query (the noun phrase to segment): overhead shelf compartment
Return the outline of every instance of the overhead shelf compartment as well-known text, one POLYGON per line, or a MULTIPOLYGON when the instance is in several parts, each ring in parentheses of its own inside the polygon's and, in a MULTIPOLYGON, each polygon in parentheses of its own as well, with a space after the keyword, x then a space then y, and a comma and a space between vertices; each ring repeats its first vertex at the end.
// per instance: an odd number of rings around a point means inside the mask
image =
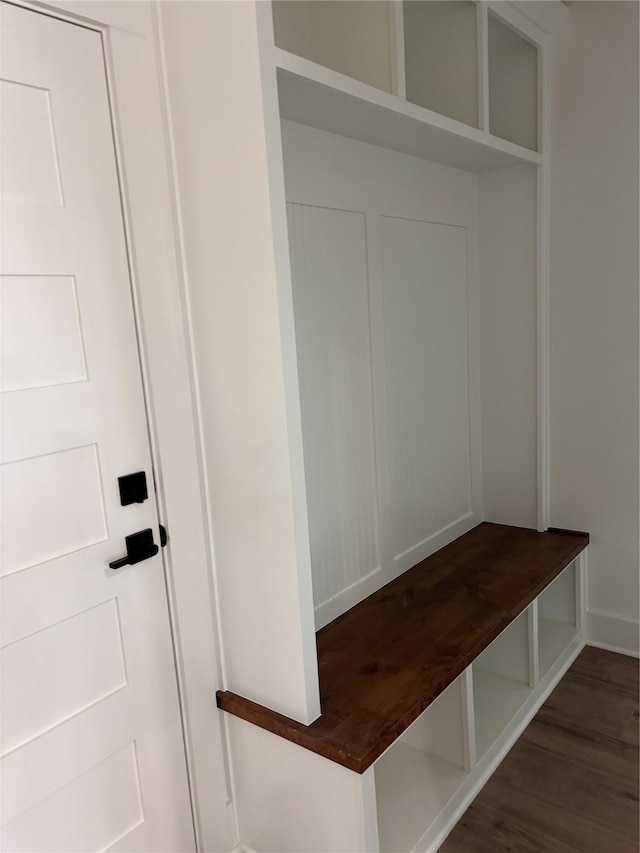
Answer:
POLYGON ((392 92, 392 65, 389 4, 380 0, 342 0, 331 2, 324 0, 275 0, 272 4, 275 44, 281 48, 387 92, 392 92))
POLYGON ((406 81, 406 96, 408 101, 473 126, 478 127, 478 58, 477 5, 469 0, 411 0, 403 3, 405 75, 406 81))
POLYGON ((538 103, 539 97, 538 48, 495 15, 489 12, 488 21, 489 124, 490 132, 494 135, 532 150, 538 150, 538 103))

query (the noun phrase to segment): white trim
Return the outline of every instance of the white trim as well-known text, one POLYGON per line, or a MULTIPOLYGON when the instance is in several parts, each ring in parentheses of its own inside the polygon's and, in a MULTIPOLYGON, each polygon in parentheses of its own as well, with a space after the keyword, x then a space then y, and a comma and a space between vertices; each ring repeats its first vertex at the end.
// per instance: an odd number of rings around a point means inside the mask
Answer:
POLYGON ((481 131, 490 132, 489 110, 489 68, 488 45, 488 10, 485 2, 477 2, 477 46, 478 90, 478 127, 481 131))
POLYGON ((640 657, 640 625, 638 621, 615 615, 588 611, 586 615, 587 631, 587 643, 592 646, 635 657, 640 657))
POLYGON ((545 531, 549 525, 550 511, 550 464, 549 409, 550 380, 549 375, 550 353, 550 262, 549 258, 550 238, 550 202, 551 180, 550 151, 550 80, 551 76, 550 59, 550 44, 545 38, 538 47, 539 76, 538 119, 538 137, 540 149, 543 153, 542 163, 538 170, 537 217, 537 368, 538 498, 538 530, 545 531))
POLYGON ((540 680, 539 655, 539 627, 538 604, 538 599, 536 598, 528 609, 528 631, 529 653, 529 686, 535 690, 540 680))
POLYGON ((589 640, 586 645, 592 647, 635 658, 636 659, 640 659, 640 652, 636 652, 623 648, 599 642, 589 640))
POLYGON ((403 4, 399 2, 389 2, 388 7, 391 74, 392 93, 404 100, 406 96, 406 76, 405 53, 404 25, 403 4))
POLYGON ((379 566, 369 573, 327 600, 316 606, 314 610, 316 632, 322 628, 352 607, 376 591, 386 582, 386 576, 381 576, 382 568, 379 566))
POLYGON ((226 747, 221 720, 212 698, 220 683, 217 628, 213 613, 210 532, 207 522, 190 338, 175 246, 171 184, 167 164, 158 62, 154 47, 153 3, 116 3, 97 0, 52 0, 48 3, 14 0, 25 7, 98 30, 103 36, 130 265, 154 465, 160 521, 166 525, 172 541, 163 554, 175 653, 198 850, 228 850, 236 843, 228 818, 229 786, 226 767, 226 747))

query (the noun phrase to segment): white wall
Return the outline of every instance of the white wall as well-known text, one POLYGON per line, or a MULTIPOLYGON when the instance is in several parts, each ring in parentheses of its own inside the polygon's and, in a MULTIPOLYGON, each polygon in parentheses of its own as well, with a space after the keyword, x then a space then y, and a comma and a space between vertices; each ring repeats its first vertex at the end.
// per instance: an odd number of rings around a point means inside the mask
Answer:
POLYGON ((593 538, 589 553, 588 631, 591 641, 638 650, 638 512, 638 4, 634 2, 581 2, 571 4, 567 23, 555 40, 552 83, 553 95, 551 291, 551 388, 550 411, 551 471, 551 524, 588 530, 593 538))

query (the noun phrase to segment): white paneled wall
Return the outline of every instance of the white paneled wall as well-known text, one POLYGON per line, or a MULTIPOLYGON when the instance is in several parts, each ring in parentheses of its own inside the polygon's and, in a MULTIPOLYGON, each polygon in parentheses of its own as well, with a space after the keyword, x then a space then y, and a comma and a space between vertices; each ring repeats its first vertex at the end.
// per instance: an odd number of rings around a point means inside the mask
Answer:
POLYGON ((382 217, 381 230, 385 368, 384 378, 387 406, 389 484, 388 507, 392 559, 402 571, 421 559, 420 547, 440 531, 471 514, 471 463, 470 456, 466 230, 462 227, 393 217, 382 217))
POLYGON ((319 628, 391 579, 482 520, 482 490, 480 461, 477 242, 477 179, 472 175, 284 121, 283 130, 289 230, 316 622, 319 628))
POLYGON ((377 537, 376 484, 366 232, 365 214, 289 203, 288 215, 296 324, 308 503, 313 581, 315 602, 324 603, 379 569, 377 537))

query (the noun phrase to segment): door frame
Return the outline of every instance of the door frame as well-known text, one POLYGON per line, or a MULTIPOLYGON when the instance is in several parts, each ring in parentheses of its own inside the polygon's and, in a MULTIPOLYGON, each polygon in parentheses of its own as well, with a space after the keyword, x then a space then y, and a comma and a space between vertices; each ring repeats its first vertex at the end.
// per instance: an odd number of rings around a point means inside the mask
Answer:
POLYGON ((214 700, 223 669, 216 605, 213 539, 210 525, 188 294, 184 285, 184 259, 175 247, 180 246, 175 187, 161 60, 157 53, 156 4, 151 0, 112 2, 108 0, 8 0, 15 5, 97 30, 102 38, 131 281, 160 522, 166 527, 171 540, 163 555, 197 850, 227 852, 238 844, 237 824, 232 799, 225 729, 214 700))

